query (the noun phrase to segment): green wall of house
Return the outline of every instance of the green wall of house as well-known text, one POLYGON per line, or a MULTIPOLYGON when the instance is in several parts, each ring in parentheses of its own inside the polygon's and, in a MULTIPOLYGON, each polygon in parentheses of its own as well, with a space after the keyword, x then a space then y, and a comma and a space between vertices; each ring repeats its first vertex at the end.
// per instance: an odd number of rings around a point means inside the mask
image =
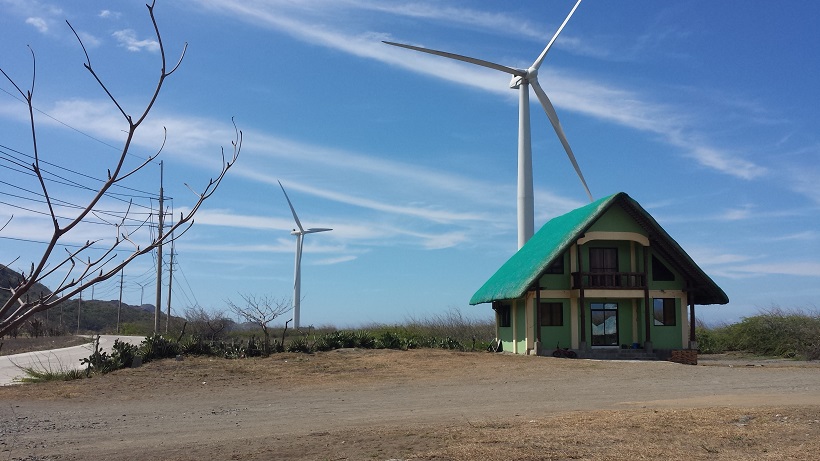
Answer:
POLYGON ((607 212, 598 219, 590 226, 589 231, 629 232, 639 233, 646 236, 645 230, 620 207, 611 207, 607 212))
POLYGON ((681 325, 681 309, 686 307, 681 305, 681 300, 676 298, 675 301, 675 321, 674 325, 655 325, 654 316, 651 322, 650 328, 652 344, 654 349, 680 349, 682 344, 683 336, 683 331, 681 325))
POLYGON ((563 311, 563 326, 541 326, 541 337, 542 347, 546 350, 550 350, 557 344, 564 348, 571 348, 571 309, 568 300, 552 298, 554 299, 541 299, 542 302, 561 302, 563 311))
POLYGON ((525 300, 518 300, 516 303, 516 309, 514 313, 514 319, 516 326, 515 333, 516 331, 516 340, 519 354, 525 352, 527 348, 526 333, 527 329, 526 318, 525 300))

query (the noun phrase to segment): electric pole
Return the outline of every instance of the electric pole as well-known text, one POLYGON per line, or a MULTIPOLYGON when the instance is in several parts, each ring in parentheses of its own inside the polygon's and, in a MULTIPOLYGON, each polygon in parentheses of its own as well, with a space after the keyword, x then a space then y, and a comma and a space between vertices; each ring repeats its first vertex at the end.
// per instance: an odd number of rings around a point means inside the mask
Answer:
POLYGON ((121 270, 121 278, 120 283, 119 298, 117 316, 117 324, 116 333, 119 334, 120 330, 120 317, 122 302, 123 283, 124 273, 124 266, 121 270))
POLYGON ((171 300, 172 286, 173 274, 174 252, 174 246, 173 233, 171 239, 170 263, 169 264, 169 283, 167 299, 167 307, 166 330, 166 334, 168 333, 171 316, 171 300))
POLYGON ((157 238, 159 243, 157 247, 157 275, 156 298, 155 308, 154 331, 155 335, 159 333, 160 325, 161 303, 162 275, 162 251, 163 223, 164 219, 163 198, 163 160, 160 163, 160 184, 159 197, 158 220, 158 234, 157 238))

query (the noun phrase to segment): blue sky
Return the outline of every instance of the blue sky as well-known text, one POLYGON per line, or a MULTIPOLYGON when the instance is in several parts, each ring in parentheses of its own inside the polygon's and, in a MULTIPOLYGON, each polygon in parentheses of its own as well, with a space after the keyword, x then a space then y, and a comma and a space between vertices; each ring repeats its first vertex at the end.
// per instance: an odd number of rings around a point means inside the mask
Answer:
MULTIPOLYGON (((158 150, 165 126, 169 137, 163 153, 165 191, 176 214, 194 202, 185 182, 196 188, 219 170, 220 146, 229 146, 233 136, 232 116, 244 134, 244 151, 220 190, 202 209, 192 230, 177 242, 172 307, 179 314, 193 303, 216 310, 243 294, 292 297, 294 241, 290 211, 276 181, 282 180, 305 227, 332 227, 332 232, 306 236, 302 270, 302 324, 350 326, 425 316, 456 308, 471 316, 490 317, 489 305, 467 307, 470 296, 516 249, 516 182, 517 92, 508 88, 508 75, 385 45, 380 40, 404 42, 525 68, 532 63, 573 5, 572 0, 507 2, 342 0, 305 2, 288 0, 159 0, 155 10, 169 61, 175 62, 186 41, 189 47, 179 70, 170 78, 135 145, 133 162, 158 150)), ((583 1, 542 65, 539 80, 554 104, 595 199, 623 190, 639 201, 729 295, 730 305, 699 308, 699 316, 710 322, 734 321, 769 307, 814 309, 820 296, 820 121, 816 102, 820 100, 817 17, 820 7, 811 2, 728 1, 612 2, 583 1)), ((86 44, 93 65, 130 113, 139 111, 157 78, 159 54, 144 2, 0 0, 0 67, 24 86, 32 79, 31 45, 37 64, 35 106, 53 119, 37 113, 41 158, 100 179, 123 137, 124 122, 83 67, 84 56, 65 20, 69 20, 86 44)), ((536 229, 552 217, 587 203, 586 195, 536 99, 531 94, 536 229)), ((0 159, 0 219, 16 216, 0 236, 0 262, 27 268, 48 236, 48 222, 24 189, 37 190, 37 182, 8 168, 9 163, 0 159)), ((25 106, 10 96, 14 87, 2 80, 0 96, 0 145, 31 155, 25 106)), ((125 271, 125 302, 154 301, 153 261, 147 256, 125 271)), ((144 208, 159 188, 159 166, 151 164, 130 183, 144 208)), ((89 224, 65 239, 67 244, 114 237, 109 227, 89 224)), ((95 298, 117 299, 118 279, 95 287, 95 298)), ((82 202, 82 192, 51 186, 69 202, 82 202)), ((112 200, 104 204, 117 211, 124 205, 112 200)))

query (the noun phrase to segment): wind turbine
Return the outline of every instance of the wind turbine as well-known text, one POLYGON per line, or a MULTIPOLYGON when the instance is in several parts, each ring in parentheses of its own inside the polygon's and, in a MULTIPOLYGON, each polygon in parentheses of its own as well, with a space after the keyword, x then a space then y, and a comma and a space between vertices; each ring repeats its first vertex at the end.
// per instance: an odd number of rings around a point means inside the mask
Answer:
POLYGON ((581 2, 578 0, 552 38, 532 65, 527 69, 513 68, 483 60, 446 52, 409 45, 386 41, 384 43, 391 45, 449 58, 501 71, 512 75, 510 88, 519 90, 518 172, 517 202, 518 208, 518 247, 522 247, 532 236, 534 231, 534 217, 532 163, 529 100, 529 86, 532 86, 552 125, 591 201, 593 198, 565 135, 553 106, 537 79, 539 69, 547 53, 581 2))
POLYGON ((306 234, 330 231, 333 229, 327 228, 314 228, 304 229, 290 200, 285 190, 280 181, 278 181, 288 203, 298 229, 293 229, 291 235, 297 236, 296 245, 294 282, 293 306, 294 316, 294 328, 298 330, 300 322, 300 296, 301 274, 301 260, 304 238, 306 234))

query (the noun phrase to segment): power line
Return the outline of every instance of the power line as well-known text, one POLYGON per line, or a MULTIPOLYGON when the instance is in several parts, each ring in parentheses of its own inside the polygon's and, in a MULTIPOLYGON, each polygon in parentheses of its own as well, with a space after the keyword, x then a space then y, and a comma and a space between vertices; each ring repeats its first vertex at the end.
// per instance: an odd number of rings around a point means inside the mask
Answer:
MULTIPOLYGON (((26 154, 10 147, 0 144, 0 155, 7 157, 2 159, 27 170, 26 174, 34 176, 35 174, 31 165, 26 161, 12 154, 2 150, 13 152, 19 155, 33 160, 35 157, 30 154, 26 154)), ((151 192, 145 191, 116 183, 111 187, 114 187, 139 193, 144 195, 137 195, 113 192, 109 192, 112 196, 142 198, 155 198, 156 194, 151 192)), ((98 190, 98 188, 87 186, 80 183, 57 174, 51 170, 40 168, 41 172, 59 179, 65 182, 61 182, 51 179, 56 183, 64 185, 68 185, 83 189, 92 190, 98 190)), ((106 180, 94 177, 54 163, 39 159, 39 163, 47 164, 57 169, 83 177, 103 184, 106 180)), ((20 170, 13 170, 22 173, 20 170)))
MULTIPOLYGON (((70 129, 76 132, 116 151, 121 151, 121 148, 108 143, 99 139, 76 128, 39 109, 35 106, 31 106, 33 110, 45 116, 70 129)), ((28 103, 19 97, 0 87, 0 90, 16 100, 28 106, 28 103)), ((144 160, 148 160, 148 158, 134 155, 137 158, 144 160)))

